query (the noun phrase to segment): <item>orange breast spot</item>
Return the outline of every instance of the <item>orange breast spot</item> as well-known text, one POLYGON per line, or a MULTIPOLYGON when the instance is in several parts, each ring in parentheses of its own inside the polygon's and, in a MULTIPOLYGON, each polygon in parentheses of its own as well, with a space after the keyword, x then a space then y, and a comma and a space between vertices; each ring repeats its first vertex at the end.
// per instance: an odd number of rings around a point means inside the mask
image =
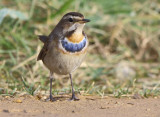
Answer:
POLYGON ((82 41, 84 37, 84 35, 82 34, 72 34, 69 38, 68 36, 68 40, 73 43, 78 43, 82 41))

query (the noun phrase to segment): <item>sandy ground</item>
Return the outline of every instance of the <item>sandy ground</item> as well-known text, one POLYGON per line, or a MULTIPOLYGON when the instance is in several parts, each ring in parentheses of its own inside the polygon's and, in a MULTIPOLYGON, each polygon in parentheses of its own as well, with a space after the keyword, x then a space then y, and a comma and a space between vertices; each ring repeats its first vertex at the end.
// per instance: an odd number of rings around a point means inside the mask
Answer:
POLYGON ((159 98, 139 99, 132 99, 124 98, 120 99, 112 98, 104 98, 102 99, 97 97, 89 96, 81 96, 79 101, 68 101, 69 98, 63 97, 64 98, 60 97, 56 99, 58 100, 54 102, 47 102, 42 100, 38 100, 37 98, 29 96, 23 96, 21 97, 16 97, 12 98, 8 97, 0 97, 0 117, 160 117, 160 100, 159 98))

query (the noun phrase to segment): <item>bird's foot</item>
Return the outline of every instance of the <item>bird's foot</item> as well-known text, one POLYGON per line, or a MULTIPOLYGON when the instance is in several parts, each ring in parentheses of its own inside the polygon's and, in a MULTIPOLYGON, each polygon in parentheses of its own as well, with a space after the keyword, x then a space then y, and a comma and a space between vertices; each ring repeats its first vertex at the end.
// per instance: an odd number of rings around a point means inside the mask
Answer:
POLYGON ((50 95, 50 101, 52 102, 56 101, 56 99, 52 97, 54 96, 50 95))
POLYGON ((45 100, 47 101, 51 101, 52 102, 56 101, 55 97, 54 99, 52 95, 50 95, 48 99, 45 100))
POLYGON ((70 98, 70 101, 78 101, 81 100, 74 95, 71 95, 73 96, 70 98))

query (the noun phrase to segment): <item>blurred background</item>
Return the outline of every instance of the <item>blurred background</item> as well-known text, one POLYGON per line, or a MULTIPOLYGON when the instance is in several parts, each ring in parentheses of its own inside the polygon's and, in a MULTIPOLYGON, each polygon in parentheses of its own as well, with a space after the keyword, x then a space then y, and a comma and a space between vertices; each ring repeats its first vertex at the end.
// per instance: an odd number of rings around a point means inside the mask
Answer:
MULTIPOLYGON (((0 95, 7 95, 26 94, 36 95, 37 93, 48 94, 49 88, 49 72, 41 62, 37 62, 36 59, 39 52, 43 45, 38 39, 36 35, 48 35, 52 30, 64 14, 71 11, 81 12, 87 18, 91 19, 91 22, 86 25, 84 30, 87 33, 90 44, 87 57, 79 69, 75 71, 73 75, 75 88, 76 92, 82 95, 94 95, 119 97, 124 96, 144 97, 155 96, 160 94, 160 36, 160 0, 0 0, 0 95)), ((66 94, 70 93, 70 82, 67 76, 60 76, 56 75, 53 85, 53 95, 66 94)))

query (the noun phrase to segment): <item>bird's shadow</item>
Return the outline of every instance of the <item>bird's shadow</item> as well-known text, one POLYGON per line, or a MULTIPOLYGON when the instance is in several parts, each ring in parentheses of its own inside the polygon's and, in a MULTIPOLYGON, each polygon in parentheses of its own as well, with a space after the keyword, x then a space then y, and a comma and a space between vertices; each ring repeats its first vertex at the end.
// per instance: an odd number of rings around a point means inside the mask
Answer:
POLYGON ((49 97, 46 99, 42 101, 48 102, 49 101, 54 102, 59 101, 70 101, 71 96, 65 96, 67 95, 63 96, 64 95, 60 96, 56 96, 52 97, 55 99, 52 101, 50 100, 49 97))

